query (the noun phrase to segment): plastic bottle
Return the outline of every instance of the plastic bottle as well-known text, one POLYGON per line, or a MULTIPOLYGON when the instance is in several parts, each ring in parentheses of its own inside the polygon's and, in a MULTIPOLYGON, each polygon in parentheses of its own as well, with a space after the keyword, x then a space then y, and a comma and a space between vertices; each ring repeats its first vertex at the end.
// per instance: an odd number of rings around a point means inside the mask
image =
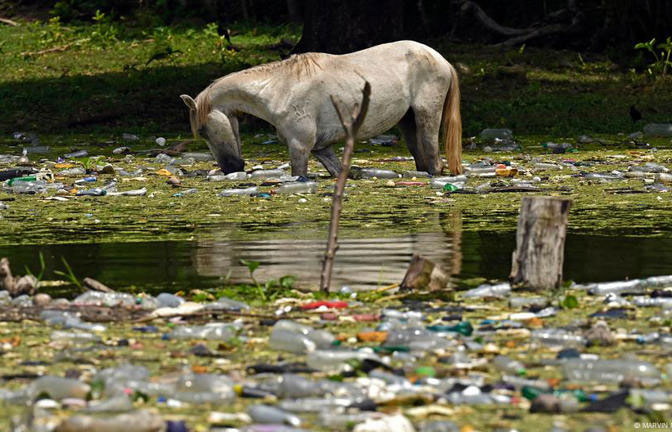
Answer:
POLYGON ((407 178, 414 178, 412 177, 419 178, 427 178, 432 176, 427 172, 425 171, 419 171, 409 170, 403 172, 402 177, 407 178))
POLYGON ((88 407, 82 411, 90 413, 95 412, 120 412, 131 411, 134 407, 132 402, 126 394, 120 394, 111 398, 91 403, 88 407))
POLYGON ((107 190, 102 188, 95 188, 87 190, 82 190, 78 191, 76 195, 79 196, 104 196, 107 194, 107 190))
POLYGON ((388 179, 394 179, 399 178, 402 176, 395 171, 389 170, 370 168, 364 168, 359 171, 360 177, 365 179, 369 178, 388 179))
POLYGON ((61 326, 67 329, 71 328, 90 331, 106 331, 106 326, 96 323, 85 323, 77 316, 68 312, 59 310, 47 310, 40 311, 40 319, 44 320, 46 324, 61 326))
POLYGON ((592 381, 604 383, 618 383, 622 381, 626 378, 634 378, 644 382, 656 382, 660 381, 661 375, 659 370, 652 364, 648 362, 631 359, 599 360, 569 359, 563 363, 562 368, 565 379, 572 381, 592 381))
POLYGON ((494 140, 495 138, 503 140, 509 140, 513 138, 513 131, 509 129, 501 129, 487 128, 482 130, 479 135, 481 139, 488 140, 494 140))
POLYGON ((419 432, 460 432, 460 427, 451 421, 445 420, 436 420, 427 422, 421 425, 419 432))
POLYGON ((303 334, 288 330, 273 328, 269 341, 270 348, 276 350, 286 351, 298 354, 302 354, 316 350, 316 344, 303 334))
POLYGON ((257 194, 259 191, 258 187, 254 186, 253 187, 238 189, 226 189, 222 191, 217 195, 221 197, 240 196, 248 196, 257 194))
POLYGON ((196 404, 213 403, 219 403, 231 401, 235 398, 235 395, 233 383, 229 377, 223 375, 209 374, 197 374, 189 372, 181 376, 175 384, 175 392, 166 396, 185 402, 196 404))
POLYGON ((283 184, 275 191, 280 194, 313 194, 317 192, 318 186, 316 182, 292 182, 283 184))
POLYGON ((375 355, 371 353, 360 351, 338 350, 316 350, 308 353, 306 360, 308 367, 322 371, 335 371, 342 370, 347 367, 347 362, 354 360, 358 360, 373 359, 379 361, 380 359, 375 355))
POLYGON ((183 303, 184 303, 184 298, 168 293, 161 293, 157 296, 157 300, 159 303, 159 307, 168 307, 173 308, 177 307, 183 303))
POLYGON ((548 305, 548 299, 545 297, 511 297, 509 300, 509 306, 513 308, 534 307, 542 308, 548 305))
POLYGON ((454 333, 458 333, 465 336, 470 336, 473 332, 473 326, 468 321, 464 321, 452 326, 440 325, 436 325, 428 326, 426 330, 445 333, 445 332, 454 333))
POLYGON ((467 291, 461 294, 463 297, 468 298, 501 297, 505 297, 511 294, 511 287, 509 283, 500 283, 502 284, 490 285, 485 284, 473 289, 467 291))
POLYGON ((650 297, 638 296, 633 298, 632 297, 632 302, 635 306, 642 307, 668 307, 672 306, 672 297, 654 297, 656 298, 650 297))
POLYGON ((602 283, 598 283, 585 286, 590 294, 595 295, 604 295, 613 293, 630 292, 643 292, 643 283, 638 279, 628 281, 622 281, 602 283))
POLYGON ((285 175, 285 171, 278 169, 271 170, 257 170, 253 171, 250 175, 251 178, 262 179, 273 178, 277 178, 281 177, 285 175))
POLYGON ((505 374, 524 375, 526 371, 525 366, 520 362, 507 356, 501 355, 497 355, 493 360, 493 364, 496 369, 505 374))
POLYGON ((576 334, 560 329, 542 329, 538 330, 534 330, 531 335, 532 342, 533 341, 549 345, 559 345, 567 347, 583 346, 586 342, 585 338, 581 335, 576 334))
POLYGON ((280 350, 285 350, 297 353, 304 353, 317 348, 326 348, 332 345, 335 339, 331 333, 323 330, 316 330, 310 327, 288 320, 278 320, 272 329, 270 343, 272 348, 280 350))
POLYGON ((442 189, 446 184, 450 184, 455 185, 459 187, 464 187, 464 183, 468 180, 467 179, 466 175, 460 175, 456 176, 435 177, 430 180, 430 187, 436 189, 442 189))
POLYGON ((208 181, 239 181, 246 180, 248 177, 247 172, 235 172, 224 175, 225 174, 217 174, 208 176, 208 181))
POLYGON ((355 402, 353 399, 341 397, 331 397, 316 398, 306 397, 299 399, 286 399, 279 402, 278 407, 283 410, 296 413, 320 412, 327 411, 342 410, 348 407, 355 402))
POLYGON ((55 376, 46 375, 38 378, 28 385, 28 390, 33 399, 43 393, 47 393, 51 399, 59 400, 69 398, 85 399, 91 389, 89 385, 79 380, 66 378, 55 376))
POLYGON ((196 339, 219 340, 227 341, 233 338, 237 332, 237 327, 231 323, 209 323, 207 324, 198 326, 180 326, 175 328, 174 331, 169 334, 170 338, 177 339, 196 339))
POLYGON ((132 306, 136 305, 136 297, 128 293, 114 292, 104 292, 89 290, 74 299, 72 304, 87 306, 85 305, 98 306, 103 306, 112 307, 120 305, 127 306, 132 306))
POLYGON ((151 432, 159 432, 164 430, 165 424, 160 415, 144 410, 130 412, 108 417, 104 417, 83 415, 75 415, 62 421, 57 429, 70 432, 81 432, 100 431, 109 432, 116 431, 151 432))
POLYGON ((108 190, 107 195, 112 196, 143 196, 147 194, 147 190, 144 186, 143 188, 139 189, 116 192, 118 191, 109 192, 108 190))
POLYGON ((248 413, 254 422, 269 424, 286 424, 292 426, 300 426, 301 420, 298 416, 284 411, 272 406, 266 405, 253 405, 248 408, 248 413))
POLYGON ((379 417, 379 413, 365 411, 356 413, 341 413, 333 410, 331 411, 324 411, 319 414, 319 421, 320 425, 329 430, 347 430, 350 425, 362 423, 369 419, 379 417))
POLYGON ((672 137, 672 124, 668 123, 650 123, 645 125, 643 129, 645 135, 650 136, 672 137))
POLYGON ((84 342, 101 342, 101 337, 97 335, 91 333, 85 332, 79 332, 53 331, 51 334, 51 341, 61 341, 84 342))
POLYGON ((73 167, 75 168, 71 168, 63 170, 59 172, 59 175, 64 176, 78 176, 85 175, 87 171, 83 168, 79 167, 73 167))

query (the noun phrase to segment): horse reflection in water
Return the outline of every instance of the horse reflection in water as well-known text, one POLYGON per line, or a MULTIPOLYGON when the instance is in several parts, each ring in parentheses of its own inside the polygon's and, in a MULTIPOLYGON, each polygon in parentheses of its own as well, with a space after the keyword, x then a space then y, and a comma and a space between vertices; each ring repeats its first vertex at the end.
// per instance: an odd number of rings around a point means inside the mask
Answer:
MULTIPOLYGON (((436 213, 430 224, 422 227, 432 232, 371 238, 349 238, 346 231, 339 240, 339 248, 336 255, 332 286, 335 290, 346 284, 356 290, 366 290, 401 282, 413 254, 419 254, 439 264, 452 275, 459 274, 462 269, 461 239, 462 235, 462 217, 460 211, 446 214, 436 213)), ((321 265, 326 245, 326 230, 304 229, 292 237, 280 233, 274 239, 256 240, 239 240, 235 238, 247 235, 240 228, 227 231, 217 230, 215 239, 199 240, 193 254, 193 259, 198 273, 203 276, 229 276, 231 283, 250 281, 248 269, 240 263, 241 259, 261 262, 254 275, 258 281, 276 280, 289 274, 297 278, 296 286, 304 288, 315 288, 319 286, 321 265)))

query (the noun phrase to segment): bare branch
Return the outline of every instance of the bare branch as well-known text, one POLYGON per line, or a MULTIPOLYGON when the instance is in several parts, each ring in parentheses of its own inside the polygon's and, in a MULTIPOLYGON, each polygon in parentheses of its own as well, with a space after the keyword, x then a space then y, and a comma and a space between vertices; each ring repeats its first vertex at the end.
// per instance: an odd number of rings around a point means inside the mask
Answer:
POLYGON ((341 106, 333 95, 330 97, 336 111, 346 134, 346 139, 344 151, 342 167, 336 183, 332 203, 332 208, 327 247, 323 262, 320 285, 320 289, 324 292, 328 292, 330 288, 332 274, 335 254, 338 248, 337 239, 342 203, 343 194, 350 168, 351 159, 358 129, 362 125, 368 109, 371 90, 370 84, 367 81, 362 92, 363 96, 361 107, 355 106, 349 118, 346 118, 341 106))
POLYGON ((467 0, 463 2, 461 10, 465 13, 471 10, 476 18, 487 28, 497 33, 507 36, 514 36, 529 33, 532 29, 519 29, 502 26, 486 14, 484 10, 475 2, 467 0))

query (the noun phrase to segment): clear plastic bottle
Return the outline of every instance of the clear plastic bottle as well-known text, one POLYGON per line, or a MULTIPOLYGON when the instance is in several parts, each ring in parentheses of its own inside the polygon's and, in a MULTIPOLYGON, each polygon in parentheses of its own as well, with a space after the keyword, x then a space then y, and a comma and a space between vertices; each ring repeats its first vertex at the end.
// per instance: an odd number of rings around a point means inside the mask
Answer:
POLYGON ((60 341, 83 342, 101 342, 101 337, 97 335, 91 333, 85 332, 61 331, 53 331, 51 334, 51 341, 60 341))
POLYGON ((316 346, 315 342, 311 341, 306 335, 296 332, 284 329, 274 328, 271 333, 269 341, 270 348, 276 350, 286 351, 298 354, 304 354, 315 350, 316 346))
POLYGON ((231 323, 210 323, 200 326, 180 326, 175 328, 174 331, 169 334, 171 338, 178 339, 196 339, 219 340, 227 341, 235 337, 238 329, 236 325, 231 323))
POLYGON ((493 364, 496 369, 505 374, 520 375, 524 374, 526 370, 524 365, 520 362, 507 356, 503 355, 497 355, 493 360, 493 364))
POLYGON ((533 307, 540 307, 542 308, 548 305, 549 300, 545 297, 511 297, 509 300, 509 305, 514 308, 533 307))
POLYGON ((258 194, 259 190, 257 186, 252 187, 239 189, 226 189, 222 191, 217 195, 221 197, 242 196, 248 196, 258 194))
POLYGON ((625 292, 639 292, 643 291, 643 283, 638 279, 627 281, 621 281, 602 283, 591 284, 586 286, 590 294, 595 295, 602 295, 625 292))
POLYGON ((370 359, 379 360, 378 357, 370 353, 361 351, 339 350, 316 350, 309 353, 308 354, 306 359, 308 367, 322 371, 335 371, 342 370, 348 366, 346 362, 353 360, 359 360, 370 359))
POLYGON ((370 168, 362 168, 359 172, 359 176, 364 179, 372 178, 385 179, 396 179, 401 177, 401 175, 394 171, 390 170, 370 168))
POLYGON ((246 172, 240 171, 242 172, 235 172, 224 175, 225 174, 216 174, 208 177, 208 181, 240 181, 245 180, 249 177, 246 172))
POLYGON ((672 137, 672 124, 668 123, 650 123, 645 125, 643 129, 645 135, 650 136, 672 137))
POLYGON ((59 400, 69 398, 85 399, 91 389, 89 385, 79 380, 47 375, 36 379, 28 387, 28 392, 34 398, 43 393, 47 393, 51 399, 59 400))
POLYGON ((285 171, 278 169, 274 169, 272 170, 257 170, 253 171, 250 175, 251 178, 261 179, 274 178, 279 178, 285 176, 285 171))
POLYGON ((481 139, 488 140, 500 139, 501 140, 509 140, 513 138, 513 131, 509 129, 504 129, 486 128, 480 132, 479 136, 481 139))
POLYGON ((250 406, 248 410, 248 413, 254 422, 268 424, 285 424, 296 427, 301 425, 301 419, 297 416, 272 406, 259 404, 250 406))
POLYGON ((312 194, 317 193, 318 187, 317 183, 309 181, 310 182, 293 182, 285 183, 279 186, 276 190, 277 193, 282 194, 312 194))
POLYGON ((572 381, 581 381, 607 383, 618 383, 627 378, 634 378, 644 382, 656 382, 660 381, 661 375, 659 370, 651 363, 634 359, 595 360, 577 359, 570 359, 563 363, 562 368, 565 379, 572 381))
POLYGON ((532 341, 545 344, 546 345, 558 345, 568 347, 585 346, 586 340, 582 335, 576 334, 560 329, 539 329, 532 332, 531 337, 532 341))
POLYGON ((457 185, 463 187, 467 179, 467 175, 460 175, 456 176, 435 177, 430 180, 430 187, 436 189, 442 189, 446 184, 450 184, 457 185))
POLYGON ((501 297, 505 297, 511 294, 511 285, 508 283, 500 283, 502 284, 490 285, 485 284, 473 289, 467 291, 461 294, 463 297, 468 298, 501 297))
POLYGON ((72 432, 79 432, 102 431, 106 432, 119 431, 148 432, 159 432, 164 430, 165 426, 164 421, 160 415, 146 410, 139 410, 134 412, 119 414, 114 416, 106 417, 83 415, 75 415, 62 421, 57 430, 72 432))

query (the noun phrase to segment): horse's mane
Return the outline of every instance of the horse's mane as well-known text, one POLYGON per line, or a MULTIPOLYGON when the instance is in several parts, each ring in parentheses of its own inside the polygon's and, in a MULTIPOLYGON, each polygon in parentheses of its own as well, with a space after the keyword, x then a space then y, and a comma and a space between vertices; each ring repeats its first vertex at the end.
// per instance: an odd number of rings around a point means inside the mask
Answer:
POLYGON ((231 80, 237 77, 250 76, 269 76, 269 72, 275 72, 270 78, 286 79, 289 76, 278 73, 285 70, 290 74, 294 75, 297 79, 310 76, 323 68, 318 61, 326 55, 324 53, 306 53, 293 55, 287 59, 260 65, 247 69, 229 74, 214 81, 196 97, 197 113, 197 129, 207 122, 208 116, 212 109, 211 92, 225 81, 231 80))

